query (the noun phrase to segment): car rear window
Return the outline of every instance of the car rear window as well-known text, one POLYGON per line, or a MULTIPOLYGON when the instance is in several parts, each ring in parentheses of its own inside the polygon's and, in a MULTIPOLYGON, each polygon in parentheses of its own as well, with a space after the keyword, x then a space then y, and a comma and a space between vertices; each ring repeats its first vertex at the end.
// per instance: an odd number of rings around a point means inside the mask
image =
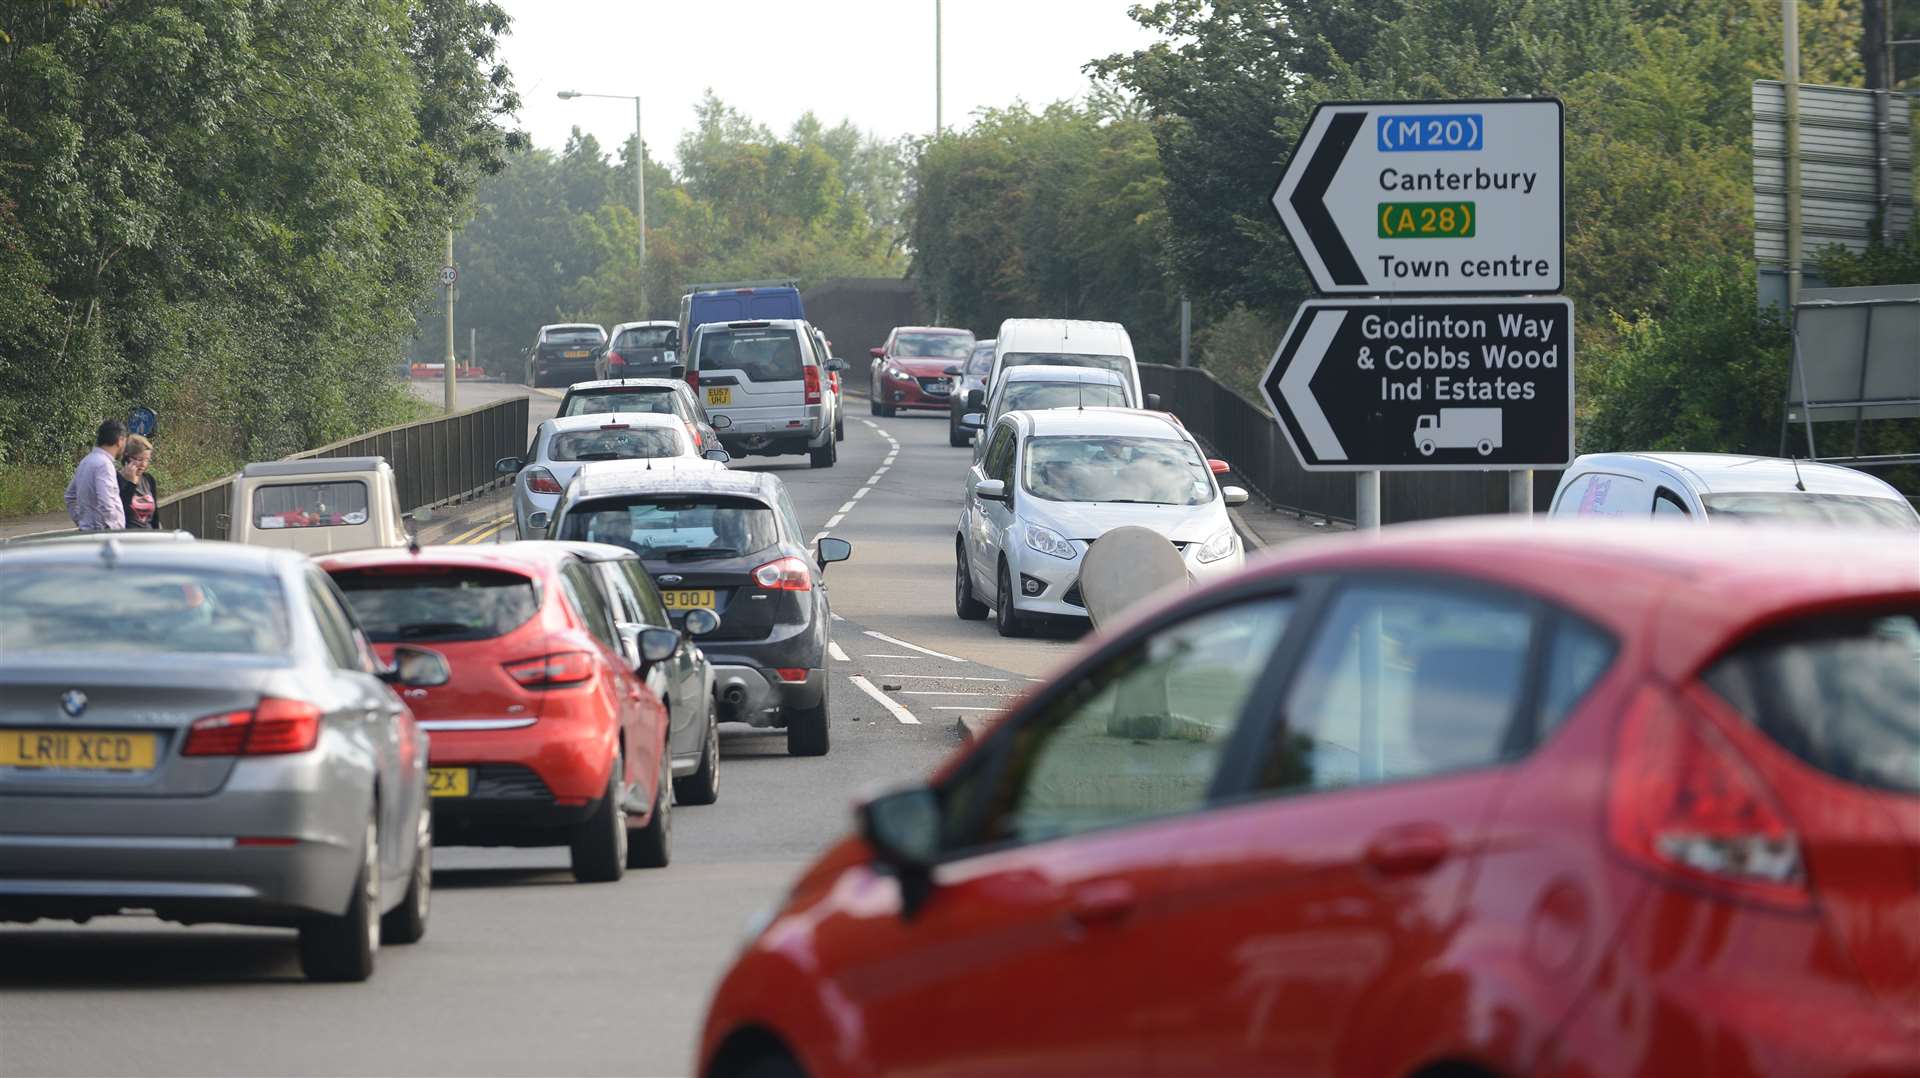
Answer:
POLYGON ((803 377, 802 349, 796 334, 790 329, 763 328, 751 329, 707 330, 700 337, 698 364, 700 371, 739 371, 753 382, 796 381, 803 377))
POLYGON ((1047 382, 1015 382, 1006 386, 1004 411, 1106 406, 1126 407, 1128 403, 1124 393, 1119 387, 1100 384, 1047 382))
POLYGON ((560 414, 562 418, 571 416, 591 414, 632 413, 675 414, 674 401, 676 391, 667 387, 650 387, 576 393, 567 399, 560 414))
POLYGON ((1920 529, 1920 518, 1909 504, 1889 498, 1876 498, 1846 495, 1794 492, 1727 492, 1704 495, 1702 499, 1709 518, 1742 522, 1781 523, 1844 527, 1886 527, 1912 530, 1920 529))
POLYGON ((643 327, 623 331, 616 340, 614 346, 615 351, 633 350, 666 349, 673 347, 672 341, 676 331, 673 327, 643 327))
POLYGON ((483 640, 501 636, 532 619, 539 606, 535 581, 516 572, 473 567, 442 567, 429 565, 340 571, 332 574, 370 640, 386 643, 483 640))
POLYGON ((255 528, 275 529, 361 525, 368 521, 369 499, 367 483, 357 480, 265 485, 254 489, 252 511, 255 528))
POLYGON ((1759 634, 1742 643, 1708 670, 1704 681, 1755 726, 1783 748, 1818 770, 1855 784, 1906 793, 1920 793, 1920 606, 1862 615, 1813 619, 1759 634))
POLYGON ((982 346, 976 346, 965 369, 967 375, 983 377, 992 371, 993 359, 993 346, 989 344, 982 346))
POLYGON ((681 432, 674 428, 617 426, 599 429, 557 432, 550 437, 546 457, 552 461, 584 461, 670 457, 680 455, 682 449, 681 432))
POLYGON ((935 333, 903 333, 896 338, 894 354, 902 356, 962 359, 968 358, 973 348, 974 340, 970 334, 935 333))
POLYGON ((568 327, 543 331, 542 344, 598 344, 605 339, 604 331, 596 327, 568 327))
POLYGON ((634 550, 644 558, 657 558, 676 563, 744 556, 772 548, 780 542, 775 509, 755 499, 735 496, 647 496, 633 498, 607 499, 581 503, 565 514, 559 538, 607 543, 634 550))
POLYGON ((0 655, 63 653, 99 655, 188 653, 282 655, 289 649, 288 613, 280 580, 276 576, 192 567, 148 567, 89 565, 0 569, 0 655))
POLYGON ((1006 367, 1037 365, 1087 367, 1105 369, 1125 374, 1129 368, 1129 361, 1122 356, 1069 353, 1039 353, 1016 352, 1006 354, 1001 365, 1006 367))

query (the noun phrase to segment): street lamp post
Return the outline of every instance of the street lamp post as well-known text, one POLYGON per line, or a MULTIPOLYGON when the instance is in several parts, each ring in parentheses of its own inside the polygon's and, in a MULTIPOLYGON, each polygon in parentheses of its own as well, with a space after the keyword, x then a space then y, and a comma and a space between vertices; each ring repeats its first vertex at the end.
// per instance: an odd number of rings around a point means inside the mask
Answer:
POLYGON ((644 144, 642 132, 642 98, 637 95, 614 95, 561 91, 557 95, 560 100, 571 100, 577 98, 598 98, 633 101, 635 111, 636 155, 635 159, 637 207, 639 231, 638 245, 640 302, 640 318, 648 317, 646 269, 646 209, 644 163, 644 144))

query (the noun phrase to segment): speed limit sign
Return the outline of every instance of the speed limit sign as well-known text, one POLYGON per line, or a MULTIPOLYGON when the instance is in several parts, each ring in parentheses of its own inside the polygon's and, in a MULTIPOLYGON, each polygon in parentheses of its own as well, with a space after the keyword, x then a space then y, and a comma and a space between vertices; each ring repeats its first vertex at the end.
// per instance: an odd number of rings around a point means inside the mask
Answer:
POLYGON ((439 278, 442 285, 447 287, 451 287, 456 283, 458 275, 457 269, 452 266, 445 266, 441 269, 439 278))

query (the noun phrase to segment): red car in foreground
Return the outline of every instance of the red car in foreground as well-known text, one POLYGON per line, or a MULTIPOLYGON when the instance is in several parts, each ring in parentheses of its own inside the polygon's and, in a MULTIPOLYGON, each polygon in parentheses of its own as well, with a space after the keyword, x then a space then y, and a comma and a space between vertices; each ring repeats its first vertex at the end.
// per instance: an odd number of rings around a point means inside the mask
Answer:
POLYGON ((865 803, 858 829, 807 870, 718 987, 698 1050, 701 1075, 1627 1075, 1920 1073, 1920 550, 1911 540, 1630 524, 1584 527, 1479 522, 1393 529, 1376 539, 1305 544, 1105 632, 929 781, 865 803))
MULTIPOLYGON (((617 881, 628 867, 664 866, 670 855, 671 791, 666 712, 631 653, 641 642, 621 640, 602 577, 592 562, 564 543, 523 542, 502 546, 363 550, 318 560, 344 593, 383 661, 397 644, 428 644, 446 657, 452 676, 443 687, 404 690, 405 699, 429 737, 429 785, 437 846, 571 846, 572 873, 582 882, 617 881)), ((658 647, 679 637, 669 629, 652 643, 658 647)))
POLYGON ((884 346, 870 349, 874 359, 870 372, 870 410, 877 416, 893 416, 898 409, 948 410, 955 379, 946 373, 949 367, 967 362, 975 342, 971 331, 939 327, 895 327, 884 346))

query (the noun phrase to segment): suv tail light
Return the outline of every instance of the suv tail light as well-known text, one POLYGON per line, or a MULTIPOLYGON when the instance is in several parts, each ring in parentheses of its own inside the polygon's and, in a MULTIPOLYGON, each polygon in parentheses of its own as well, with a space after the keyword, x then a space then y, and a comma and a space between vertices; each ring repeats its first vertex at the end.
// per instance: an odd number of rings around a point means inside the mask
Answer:
POLYGON ((317 744, 321 715, 317 707, 308 702, 266 697, 253 709, 206 716, 191 723, 181 751, 182 756, 261 755, 295 754, 310 750, 317 744))
POLYGON ((548 469, 535 467, 527 470, 528 487, 531 492, 545 494, 563 494, 563 489, 548 469))
POLYGON ((551 688, 587 681, 594 671, 591 656, 583 652, 564 652, 504 664, 505 672, 524 688, 551 688))
POLYGON ((1622 721, 1611 778, 1608 812, 1608 834, 1615 848, 1640 865, 1728 895, 1790 909, 1805 909, 1812 904, 1798 838, 1776 796, 1730 742, 1709 722, 1662 689, 1644 689, 1622 721))
POLYGON ((811 570, 807 563, 796 557, 789 556, 762 565, 753 570, 753 578, 760 588, 770 590, 811 591, 811 570))
POLYGON ((821 403, 821 372, 819 367, 812 365, 808 365, 803 368, 805 404, 816 405, 821 403))
POLYGON ((697 392, 699 389, 699 375, 697 370, 690 367, 686 370, 685 379, 690 388, 697 392))
POLYGON ((704 447, 702 435, 694 423, 687 421, 682 422, 688 434, 696 449, 703 449, 704 447))
POLYGON ((616 351, 609 350, 606 355, 607 360, 607 364, 609 371, 616 367, 624 367, 625 361, 623 357, 616 351))

